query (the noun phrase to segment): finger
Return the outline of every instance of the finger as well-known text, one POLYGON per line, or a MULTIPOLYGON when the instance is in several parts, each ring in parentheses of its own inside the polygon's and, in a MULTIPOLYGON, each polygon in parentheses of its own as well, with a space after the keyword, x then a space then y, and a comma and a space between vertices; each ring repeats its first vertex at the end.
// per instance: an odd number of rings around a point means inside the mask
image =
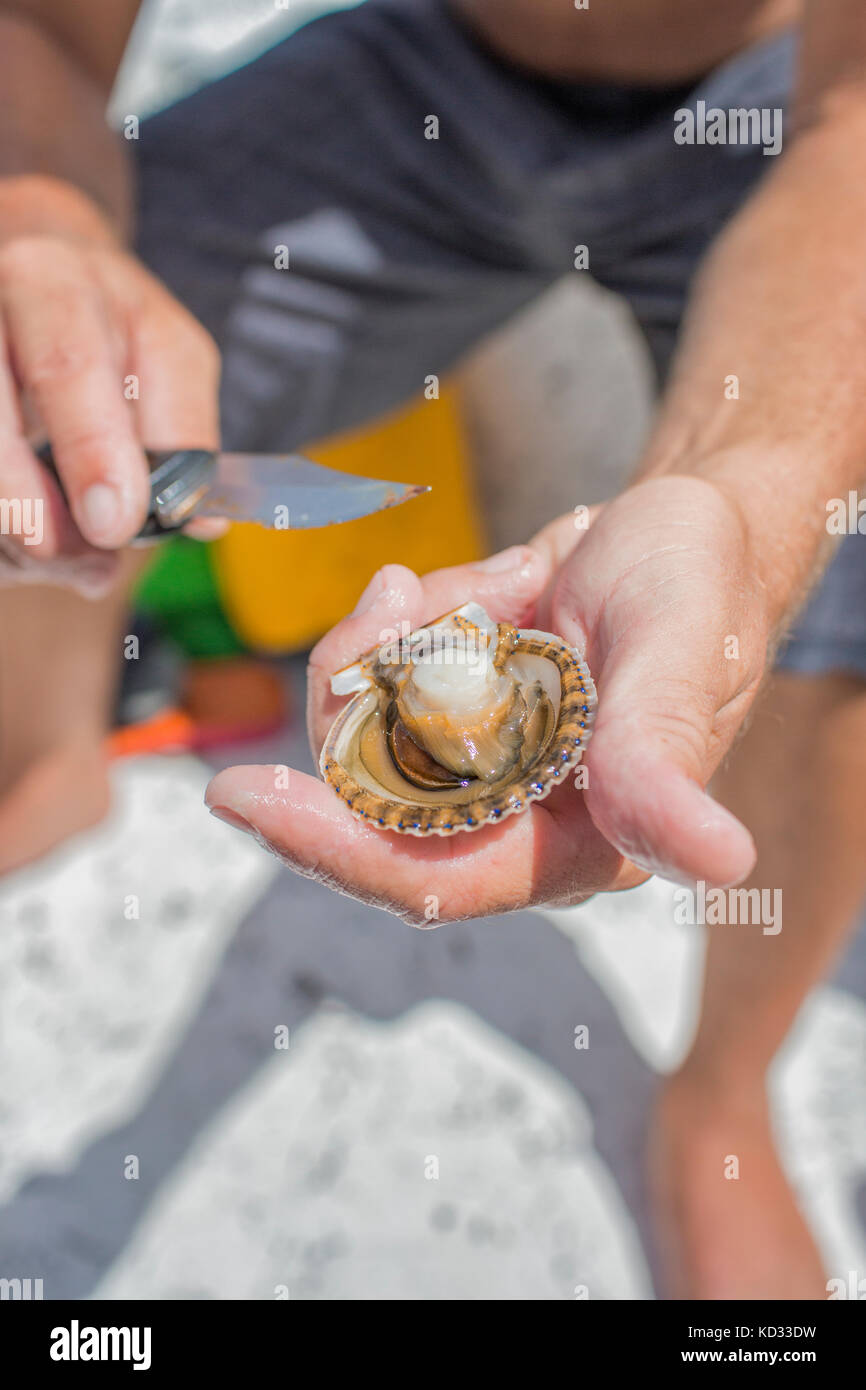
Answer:
MULTIPOLYGON (((219 397, 220 357, 215 344, 204 328, 152 277, 147 274, 139 311, 136 315, 133 342, 133 359, 139 381, 139 427, 144 438, 152 449, 185 447, 215 449, 219 447, 219 397)), ((204 542, 219 539, 228 529, 229 522, 218 518, 200 518, 183 527, 185 535, 204 542)))
POLYGON ((42 468, 23 434, 20 402, 9 362, 7 336, 0 316, 0 474, 7 511, 0 519, 4 553, 10 553, 20 549, 32 559, 55 555, 61 547, 61 537, 66 533, 79 534, 71 524, 59 489, 42 468))
POLYGON ((108 262, 103 273, 116 277, 115 292, 135 295, 132 329, 132 370, 138 379, 138 406, 140 434, 150 449, 202 448, 215 450, 219 445, 219 394, 220 358, 214 341, 199 322, 180 305, 158 281, 136 265, 132 270, 133 282, 119 277, 115 263, 108 262))
POLYGON ((566 559, 585 535, 602 510, 602 503, 591 506, 575 508, 574 513, 568 513, 553 520, 533 536, 529 543, 530 547, 546 558, 551 570, 557 569, 566 559))
MULTIPOLYGON (((570 557, 602 510, 600 505, 577 509, 574 514, 569 513, 552 521, 531 539, 529 545, 541 555, 549 568, 551 577, 536 605, 535 620, 537 626, 545 630, 551 630, 553 625, 554 597, 560 569, 570 557)), ((585 644, 585 633, 580 633, 579 638, 585 644)))
POLYGON ((40 463, 22 432, 21 405, 8 363, 6 337, 0 317, 0 475, 3 479, 4 507, 0 514, 0 584, 38 584, 69 588, 92 600, 104 596, 115 582, 118 565, 116 553, 97 550, 86 543, 72 520, 58 485, 40 463))
MULTIPOLYGON (((70 588, 89 598, 100 597, 111 587, 117 571, 117 553, 97 549, 86 542, 72 521, 59 488, 40 463, 26 440, 16 436, 4 438, 0 432, 0 473, 3 495, 0 499, 0 584, 44 584, 70 588)), ((0 363, 0 392, 3 373, 0 363)))
POLYGON ((429 621, 469 601, 479 603, 494 621, 509 621, 519 625, 528 621, 537 600, 551 576, 545 557, 527 546, 516 545, 483 560, 435 571, 423 577, 424 609, 420 622, 429 621))
POLYGON ((353 615, 327 634, 310 655, 311 678, 308 690, 308 715, 311 743, 318 749, 344 700, 330 694, 330 675, 386 639, 396 630, 406 632, 471 600, 480 603, 494 620, 525 621, 549 577, 544 559, 525 546, 515 546, 486 560, 433 572, 420 581, 413 572, 398 566, 389 566, 374 576, 353 615))
POLYGON ((573 789, 560 789, 571 796, 570 809, 551 815, 545 803, 500 825, 447 837, 417 838, 376 830, 359 822, 328 785, 291 770, 285 788, 285 768, 233 767, 215 776, 206 791, 206 803, 215 815, 250 833, 297 872, 423 926, 513 910, 541 902, 575 902, 603 888, 629 886, 619 858, 604 844, 573 789))
POLYGON ((307 714, 309 737, 314 750, 318 751, 333 721, 346 699, 332 695, 330 684, 331 676, 366 652, 386 641, 393 632, 411 631, 417 624, 425 602, 421 582, 412 570, 398 565, 388 565, 374 575, 362 594, 354 611, 327 633, 313 649, 309 659, 307 714))
POLYGON ((632 760, 618 800, 611 793, 623 771, 621 759, 607 756, 610 747, 601 738, 595 758, 588 756, 589 778, 586 800, 596 825, 618 850, 646 872, 689 885, 700 879, 715 887, 726 887, 745 880, 757 861, 754 841, 745 827, 702 789, 701 785, 664 758, 653 756, 652 750, 632 760))
POLYGON ((22 559, 26 558, 29 566, 97 553, 86 541, 73 522, 60 489, 55 480, 48 475, 26 440, 19 437, 0 439, 0 472, 3 496, 0 500, 0 531, 5 553, 19 552, 22 559))
POLYGON ((690 617, 677 607, 667 614, 664 633, 647 623, 624 638, 612 658, 605 663, 599 685, 599 707, 587 754, 587 806, 598 829, 625 856, 645 870, 683 883, 701 879, 720 887, 739 881, 749 873, 757 857, 750 832, 703 790, 724 749, 713 732, 717 699, 707 687, 699 634, 689 634, 690 617), (681 624, 681 642, 669 628, 681 624))
POLYGON ((649 872, 689 883, 700 877, 720 887, 739 880, 754 866, 755 850, 749 832, 703 790, 746 711, 750 691, 733 689, 731 664, 724 657, 724 642, 707 616, 717 613, 720 589, 724 589, 724 557, 719 554, 719 538, 680 526, 672 539, 664 506, 656 517, 642 511, 617 525, 613 509, 604 509, 584 545, 580 545, 558 572, 552 596, 552 624, 567 641, 586 646, 589 664, 598 681, 599 705, 587 755, 587 806, 598 829, 625 856, 649 872), (613 568, 613 578, 599 583, 596 575, 606 553, 630 538, 634 563, 613 568))
POLYGON ((0 473, 3 495, 0 499, 0 584, 28 583, 52 585, 74 589, 89 598, 102 596, 113 583, 117 566, 117 553, 98 550, 87 543, 73 523, 57 484, 48 476, 26 440, 20 437, 4 437, 0 433, 0 473))
POLYGON ((114 548, 126 543, 138 530, 146 513, 148 492, 146 462, 121 390, 123 364, 117 354, 117 331, 110 323, 95 281, 83 277, 81 257, 51 242, 50 252, 39 242, 24 242, 7 249, 0 263, 0 290, 13 370, 22 388, 28 392, 46 428, 71 511, 82 535, 95 546, 114 548))

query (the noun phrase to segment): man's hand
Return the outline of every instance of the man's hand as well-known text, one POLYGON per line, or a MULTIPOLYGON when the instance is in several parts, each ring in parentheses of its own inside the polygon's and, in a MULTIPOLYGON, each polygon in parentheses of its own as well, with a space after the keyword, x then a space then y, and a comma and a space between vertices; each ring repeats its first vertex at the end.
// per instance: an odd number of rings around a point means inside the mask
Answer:
POLYGON ((599 510, 589 531, 575 531, 573 516, 551 524, 529 548, 516 547, 482 566, 466 566, 419 578, 394 565, 375 576, 355 613, 330 632, 312 652, 310 667, 309 716, 312 746, 317 753, 341 702, 330 695, 329 677, 405 619, 414 627, 472 597, 496 619, 542 626, 583 647, 599 689, 599 710, 586 758, 589 782, 585 793, 569 784, 501 826, 420 840, 370 828, 358 821, 327 785, 293 771, 284 790, 275 768, 237 767, 217 775, 208 788, 207 803, 215 813, 250 832, 295 870, 423 926, 541 904, 574 905, 593 893, 632 887, 650 872, 723 884, 741 880, 753 866, 754 849, 748 832, 702 790, 737 733, 761 680, 767 644, 761 586, 754 576, 745 528, 735 507, 711 485, 697 479, 667 478, 640 484, 599 510), (428 921, 430 899, 436 901, 436 918, 428 921))
POLYGON ((0 537, 2 579, 67 583, 93 591, 113 573, 115 551, 134 537, 147 512, 148 476, 144 447, 215 446, 218 438, 218 354, 207 333, 134 258, 120 248, 109 226, 80 194, 52 180, 21 180, 0 204, 0 495, 36 507, 42 514, 41 537, 7 534, 0 537), (38 431, 49 437, 68 502, 36 457, 27 439, 38 431), (42 195, 34 209, 34 182, 42 195))

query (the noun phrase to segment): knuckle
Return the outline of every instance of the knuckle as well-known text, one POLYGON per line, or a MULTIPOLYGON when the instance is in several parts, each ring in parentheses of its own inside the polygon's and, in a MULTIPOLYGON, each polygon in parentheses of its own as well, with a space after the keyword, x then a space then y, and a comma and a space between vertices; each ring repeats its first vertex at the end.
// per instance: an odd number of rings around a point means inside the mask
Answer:
POLYGON ((53 292, 59 291, 62 283, 90 278, 88 257, 84 252, 58 237, 42 234, 30 234, 12 238, 0 248, 0 281, 8 288, 18 284, 37 288, 43 293, 46 283, 46 278, 50 276, 53 292))
POLYGON ((0 249, 0 276, 12 280, 28 277, 35 270, 44 266, 46 256, 51 254, 53 244, 50 238, 32 236, 13 238, 0 249))
POLYGON ((60 338, 39 348, 23 366, 22 372, 28 386, 36 390, 40 390, 71 378, 83 376, 101 366, 101 355, 83 339, 60 338))
POLYGON ((109 428, 95 420, 80 420, 69 425, 60 433, 55 431, 55 445, 67 455, 74 454, 80 458, 88 457, 102 460, 113 456, 123 442, 117 430, 109 428))
MULTIPOLYGON (((586 756, 590 771, 590 795, 595 778, 596 789, 616 787, 622 775, 624 744, 642 748, 649 763, 654 766, 674 763, 694 769, 703 769, 707 759, 712 729, 711 720, 696 719, 691 712, 660 704, 648 714, 642 712, 631 717, 624 717, 617 721, 617 727, 601 729, 592 737, 596 747, 586 756)), ((640 813, 633 808, 619 807, 618 816, 622 820, 634 814, 640 819, 640 813)))

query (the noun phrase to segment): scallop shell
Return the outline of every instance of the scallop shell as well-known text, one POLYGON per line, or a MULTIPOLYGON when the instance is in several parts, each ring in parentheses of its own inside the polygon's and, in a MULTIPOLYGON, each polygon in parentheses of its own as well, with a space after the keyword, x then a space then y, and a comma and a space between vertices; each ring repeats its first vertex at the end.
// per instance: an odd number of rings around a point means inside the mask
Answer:
POLYGON ((377 827, 413 836, 448 835, 501 821, 543 799, 580 762, 590 735, 597 700, 595 688, 582 653, 552 634, 494 623, 480 606, 471 602, 410 633, 383 634, 390 639, 332 677, 332 692, 353 696, 330 728, 320 756, 320 773, 358 817, 377 827))

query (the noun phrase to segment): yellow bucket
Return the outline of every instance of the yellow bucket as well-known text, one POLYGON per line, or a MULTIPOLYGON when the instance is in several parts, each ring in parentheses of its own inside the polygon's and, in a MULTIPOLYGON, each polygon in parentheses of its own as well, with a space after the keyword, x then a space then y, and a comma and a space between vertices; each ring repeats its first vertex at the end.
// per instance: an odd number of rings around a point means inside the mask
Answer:
POLYGON ((360 433, 353 432, 304 449, 311 458, 330 467, 358 475, 429 484, 433 491, 401 506, 354 521, 320 530, 280 532, 246 524, 234 525, 213 547, 214 571, 224 611, 235 632, 248 648, 268 653, 282 653, 307 648, 351 609, 370 578, 384 563, 402 563, 420 573, 477 559, 486 552, 455 387, 446 387, 438 399, 418 399, 360 433))

